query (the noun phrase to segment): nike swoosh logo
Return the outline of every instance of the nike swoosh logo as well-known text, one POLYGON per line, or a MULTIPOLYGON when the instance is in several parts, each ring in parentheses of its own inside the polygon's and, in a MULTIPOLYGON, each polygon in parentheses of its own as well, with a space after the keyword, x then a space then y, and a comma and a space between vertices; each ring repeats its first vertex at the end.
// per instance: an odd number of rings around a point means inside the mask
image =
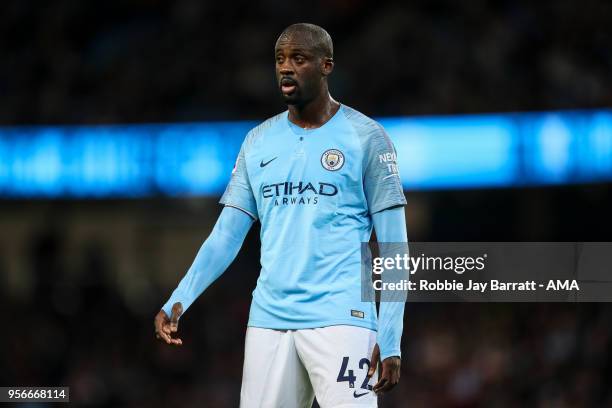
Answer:
POLYGON ((355 397, 353 398, 358 398, 360 397, 368 394, 368 392, 360 393, 362 394, 357 394, 355 390, 353 396, 355 397))
POLYGON ((382 180, 384 180, 391 177, 398 176, 400 175, 396 174, 392 174, 390 175, 389 175, 383 178, 382 180))
POLYGON ((260 167, 262 167, 262 168, 266 166, 276 159, 278 157, 274 157, 274 158, 266 162, 263 162, 263 159, 260 163, 260 167))

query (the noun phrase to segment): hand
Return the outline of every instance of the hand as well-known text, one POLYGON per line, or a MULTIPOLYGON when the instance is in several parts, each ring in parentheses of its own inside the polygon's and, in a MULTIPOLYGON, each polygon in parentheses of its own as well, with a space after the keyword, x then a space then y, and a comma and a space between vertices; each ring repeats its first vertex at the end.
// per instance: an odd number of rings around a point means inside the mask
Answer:
POLYGON ((178 302, 173 305, 170 318, 168 318, 167 314, 161 309, 154 319, 155 334, 157 339, 164 341, 169 345, 174 344, 172 345, 182 346, 182 340, 179 338, 172 338, 172 333, 176 333, 178 330, 178 321, 183 312, 182 304, 178 302))
MULTIPOLYGON (((378 371, 382 374, 380 374, 378 382, 374 385, 373 390, 376 394, 388 392, 399 382, 400 376, 401 359, 397 356, 393 356, 385 359, 382 363, 382 369, 378 371)), ((372 353, 371 364, 368 374, 369 378, 373 376, 380 362, 380 352, 378 344, 376 344, 372 353)))

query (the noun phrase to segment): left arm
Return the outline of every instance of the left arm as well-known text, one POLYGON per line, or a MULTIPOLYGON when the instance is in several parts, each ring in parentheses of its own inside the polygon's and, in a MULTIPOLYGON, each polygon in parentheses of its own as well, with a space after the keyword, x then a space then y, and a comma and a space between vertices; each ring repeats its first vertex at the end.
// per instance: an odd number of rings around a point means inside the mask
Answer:
MULTIPOLYGON (((382 361, 393 356, 401 357, 400 343, 403 326, 403 319, 405 296, 401 297, 405 292, 397 291, 398 295, 386 301, 381 301, 380 306, 378 332, 378 341, 382 361)), ((372 216, 378 242, 383 244, 380 249, 380 257, 395 257, 396 253, 408 253, 407 240, 407 234, 405 216, 403 207, 397 207, 376 213, 372 216), (392 247, 386 247, 383 243, 393 243, 392 247)))
MULTIPOLYGON (((392 142, 382 127, 376 123, 368 128, 363 147, 364 191, 379 243, 394 243, 398 245, 380 245, 380 256, 393 257, 398 253, 407 251, 407 240, 405 216, 403 207, 406 203, 397 164, 397 154, 392 142)), ((382 291, 378 323, 377 343, 373 351, 369 376, 373 375, 382 359, 382 365, 379 380, 373 388, 375 392, 386 392, 395 386, 399 380, 401 357, 400 346, 405 298, 398 298, 398 295, 405 296, 405 292, 392 293, 392 291, 382 291)), ((395 279, 398 271, 386 271, 387 276, 395 279)))
MULTIPOLYGON (((383 293, 380 304, 378 324, 377 344, 374 349, 369 376, 373 375, 380 361, 382 361, 382 369, 378 381, 374 387, 374 392, 386 392, 393 388, 398 382, 400 377, 401 355, 400 343, 403 326, 403 320, 405 300, 405 292, 392 293, 390 297, 383 293)), ((381 257, 393 258, 397 254, 408 254, 407 234, 404 207, 395 207, 372 214, 373 222, 378 242, 384 245, 379 245, 381 257), (389 245, 383 243, 394 243, 389 245)), ((401 277, 408 271, 394 271, 396 277, 401 277)))

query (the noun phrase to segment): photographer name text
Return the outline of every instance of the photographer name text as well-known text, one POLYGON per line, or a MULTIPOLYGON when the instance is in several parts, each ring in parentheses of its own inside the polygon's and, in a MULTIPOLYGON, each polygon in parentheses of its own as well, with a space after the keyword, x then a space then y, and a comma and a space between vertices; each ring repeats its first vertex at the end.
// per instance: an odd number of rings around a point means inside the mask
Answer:
POLYGON ((481 282, 469 279, 467 283, 461 282, 454 280, 431 280, 421 279, 417 281, 402 280, 398 282, 385 282, 381 280, 373 280, 373 286, 375 290, 406 291, 462 291, 479 292, 483 293, 487 291, 536 291, 540 289, 548 291, 579 291, 580 288, 577 280, 549 280, 545 282, 539 282, 532 280, 517 282, 500 281, 495 279, 481 282))

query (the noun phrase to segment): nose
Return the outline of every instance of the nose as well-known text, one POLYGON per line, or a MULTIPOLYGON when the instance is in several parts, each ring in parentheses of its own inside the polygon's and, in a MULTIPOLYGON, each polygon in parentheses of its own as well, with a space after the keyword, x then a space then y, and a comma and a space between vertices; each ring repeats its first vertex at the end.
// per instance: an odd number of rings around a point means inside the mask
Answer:
POLYGON ((293 68, 287 58, 286 60, 282 62, 279 66, 279 73, 282 75, 292 75, 295 73, 294 72, 293 68))

